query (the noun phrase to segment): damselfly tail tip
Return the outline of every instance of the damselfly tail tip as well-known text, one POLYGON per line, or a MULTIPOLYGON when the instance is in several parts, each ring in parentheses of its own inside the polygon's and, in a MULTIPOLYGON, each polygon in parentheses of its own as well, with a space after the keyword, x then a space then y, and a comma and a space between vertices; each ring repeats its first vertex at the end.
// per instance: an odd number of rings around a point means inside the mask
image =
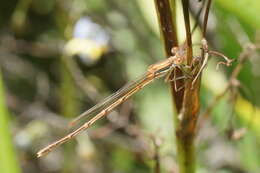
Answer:
POLYGON ((46 147, 37 152, 37 158, 39 158, 46 155, 52 151, 49 146, 46 147))
POLYGON ((37 158, 39 158, 43 156, 44 156, 44 151, 43 153, 41 149, 38 153, 37 151, 37 158))

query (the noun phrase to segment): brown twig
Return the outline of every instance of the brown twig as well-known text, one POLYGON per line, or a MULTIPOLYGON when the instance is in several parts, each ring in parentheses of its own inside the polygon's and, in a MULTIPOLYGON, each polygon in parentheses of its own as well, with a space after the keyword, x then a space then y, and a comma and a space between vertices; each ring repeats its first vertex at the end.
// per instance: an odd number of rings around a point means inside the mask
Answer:
POLYGON ((201 120, 198 126, 200 128, 205 119, 207 119, 207 118, 212 111, 213 109, 221 99, 225 96, 228 91, 234 87, 238 87, 236 86, 234 81, 236 81, 238 75, 242 69, 243 66, 246 61, 255 50, 259 48, 256 45, 252 44, 248 44, 244 49, 242 53, 240 55, 238 59, 238 63, 234 70, 233 71, 230 78, 228 83, 224 90, 218 95, 215 98, 209 105, 201 116, 201 120))
POLYGON ((192 40, 191 36, 192 36, 190 27, 189 10, 189 1, 185 0, 182 0, 182 4, 184 17, 185 27, 186 34, 187 50, 187 65, 190 66, 191 66, 192 62, 192 57, 193 59, 192 54, 193 54, 192 51, 192 40))
POLYGON ((206 36, 207 29, 207 25, 209 13, 210 8, 211 4, 211 0, 208 0, 208 2, 206 6, 204 18, 203 22, 204 20, 203 25, 203 32, 202 35, 204 39, 206 36))

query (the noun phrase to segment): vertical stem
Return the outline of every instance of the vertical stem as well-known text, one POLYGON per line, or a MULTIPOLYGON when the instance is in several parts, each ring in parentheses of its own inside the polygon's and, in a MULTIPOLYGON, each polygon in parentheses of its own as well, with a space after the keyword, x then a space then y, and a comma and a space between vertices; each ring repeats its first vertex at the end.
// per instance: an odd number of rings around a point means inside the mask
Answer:
MULTIPOLYGON (((72 115, 76 115, 78 111, 78 103, 75 98, 76 92, 76 87, 74 82, 67 68, 67 62, 68 64, 70 59, 71 61, 71 57, 62 56, 61 59, 60 69, 61 81, 60 93, 61 107, 61 114, 68 118, 72 116, 72 115)), ((73 152, 74 144, 76 143, 66 143, 64 147, 65 151, 64 164, 62 172, 67 173, 76 171, 75 170, 75 162, 71 162, 71 156, 73 155, 74 151, 73 152)))
POLYGON ((173 19, 173 16, 176 16, 176 9, 175 11, 176 6, 175 1, 172 1, 171 5, 169 1, 170 0, 155 0, 155 2, 157 13, 158 20, 159 22, 161 35, 163 40, 164 44, 165 51, 167 56, 170 56, 171 54, 171 50, 173 46, 178 46, 177 36, 176 23, 176 19, 173 19))
MULTIPOLYGON (((174 0, 154 0, 155 5, 158 19, 159 27, 162 39, 163 40, 166 57, 168 57, 172 55, 171 51, 172 47, 177 46, 178 46, 176 22, 176 1, 174 0)), ((174 82, 171 82, 171 91, 173 102, 173 106, 177 112, 179 112, 181 108, 182 101, 183 95, 183 90, 176 92, 174 88, 174 82)), ((178 88, 184 85, 183 80, 179 80, 175 82, 178 88)), ((182 74, 181 70, 177 69, 176 72, 176 78, 177 78, 183 75, 182 74)))
MULTIPOLYGON (((76 85, 69 71, 68 66, 71 62, 69 61, 73 61, 72 57, 69 57, 63 54, 61 54, 60 61, 60 71, 61 85, 59 89, 60 94, 61 110, 61 114, 68 118, 72 116, 73 115, 77 115, 78 113, 79 104, 76 99, 75 97, 77 93, 76 85)), ((72 11, 66 11, 65 12, 63 8, 57 8, 56 13, 57 13, 56 18, 57 25, 60 27, 60 32, 64 34, 63 36, 64 40, 68 41, 72 38, 72 34, 73 22, 74 24, 76 17, 77 19, 77 14, 72 15, 72 11)), ((73 151, 74 145, 76 143, 67 143, 64 147, 64 159, 62 172, 64 173, 75 172, 76 170, 76 160, 73 160, 74 150, 73 151)), ((75 0, 71 0, 70 2, 72 6, 75 0)))
POLYGON ((209 13, 211 2, 211 0, 208 0, 208 3, 207 4, 205 13, 203 21, 204 21, 203 24, 203 31, 202 35, 204 39, 206 37, 207 25, 209 13))
MULTIPOLYGON (((192 81, 188 79, 185 83, 185 90, 181 90, 177 92, 174 89, 174 83, 171 83, 172 95, 174 102, 174 107, 176 107, 176 112, 174 116, 176 131, 177 149, 178 161, 180 173, 195 173, 195 154, 194 142, 196 118, 197 113, 199 109, 199 86, 193 90, 191 89, 192 85, 192 81), (178 119, 180 114, 184 119, 178 119)), ((154 0, 156 5, 158 20, 160 25, 160 29, 164 44, 164 46, 167 57, 171 56, 171 48, 178 45, 177 41, 176 18, 176 0, 154 0)), ((188 9, 188 0, 183 1, 184 20, 185 20, 187 43, 187 56, 188 64, 191 65, 192 61, 192 44, 188 9)), ((184 81, 177 81, 177 87, 180 87, 184 85, 184 81)), ((177 68, 177 76, 182 76, 182 72, 177 68)))
POLYGON ((192 62, 192 38, 190 27, 189 10, 189 1, 187 0, 182 0, 182 4, 184 17, 185 25, 186 36, 187 48, 187 64, 190 66, 192 62))
MULTIPOLYGON (((194 173, 196 169, 196 165, 195 148, 194 142, 196 130, 197 116, 200 106, 199 98, 200 82, 196 82, 196 84, 192 87, 192 79, 185 79, 185 87, 184 91, 182 107, 177 119, 176 130, 177 150, 179 169, 179 173, 194 173)), ((191 67, 193 59, 192 50, 192 41, 190 28, 189 11, 189 4, 188 0, 182 0, 184 19, 186 32, 187 48, 187 64, 191 67)))

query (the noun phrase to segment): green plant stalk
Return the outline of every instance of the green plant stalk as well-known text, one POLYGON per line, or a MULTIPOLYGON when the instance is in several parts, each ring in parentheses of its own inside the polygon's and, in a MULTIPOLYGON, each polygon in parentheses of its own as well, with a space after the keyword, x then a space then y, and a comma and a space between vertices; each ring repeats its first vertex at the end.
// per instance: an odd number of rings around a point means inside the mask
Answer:
MULTIPOLYGON (((76 98, 77 90, 76 85, 68 66, 73 61, 72 57, 66 56, 65 54, 61 54, 59 65, 61 84, 59 90, 60 108, 61 116, 62 114, 65 118, 69 118, 78 114, 79 109, 79 103, 76 98)), ((65 12, 63 8, 57 8, 56 13, 57 13, 56 18, 56 23, 59 28, 60 32, 64 34, 63 36, 64 40, 69 41, 72 37, 72 31, 73 25, 76 21, 75 20, 77 19, 77 15, 72 15, 72 11, 66 11, 65 12)), ((76 160, 70 159, 73 158, 75 154, 75 149, 74 151, 75 145, 75 140, 71 140, 70 142, 65 144, 63 148, 64 150, 64 158, 62 170, 61 172, 65 173, 76 172, 76 160)))
MULTIPOLYGON (((60 93, 61 109, 61 113, 64 117, 68 118, 74 116, 72 115, 77 115, 78 111, 78 103, 75 98, 76 94, 76 87, 71 75, 67 67, 68 63, 70 63, 71 57, 62 56, 61 58, 60 69, 61 80, 60 93)), ((64 145, 65 153, 64 151, 65 157, 64 164, 62 172, 67 173, 71 172, 75 172, 75 165, 73 161, 71 161, 71 158, 74 152, 73 147, 74 149, 74 142, 71 143, 71 142, 64 145)))
POLYGON ((178 115, 176 126, 176 133, 177 153, 179 169, 179 173, 194 173, 196 170, 196 164, 195 147, 194 142, 196 130, 197 118, 199 107, 199 87, 195 87, 194 89, 190 89, 192 88, 192 80, 188 80, 187 82, 186 80, 182 109, 180 113, 178 115))
POLYGON ((21 170, 16 157, 16 153, 12 142, 12 139, 9 126, 9 114, 6 107, 4 99, 4 88, 2 79, 1 74, 1 70, 0 72, 0 167, 1 173, 19 173, 22 171, 21 170))

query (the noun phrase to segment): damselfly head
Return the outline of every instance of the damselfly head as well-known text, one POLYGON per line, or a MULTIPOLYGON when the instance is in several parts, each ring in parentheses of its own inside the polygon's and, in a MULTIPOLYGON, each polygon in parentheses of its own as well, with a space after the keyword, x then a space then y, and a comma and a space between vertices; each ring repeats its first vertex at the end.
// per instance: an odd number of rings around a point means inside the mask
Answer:
POLYGON ((174 64, 181 64, 185 59, 186 53, 185 49, 178 47, 173 47, 171 50, 172 53, 174 58, 173 61, 174 64))
POLYGON ((179 50, 179 48, 177 47, 172 47, 171 52, 173 55, 177 55, 176 54, 179 50))

